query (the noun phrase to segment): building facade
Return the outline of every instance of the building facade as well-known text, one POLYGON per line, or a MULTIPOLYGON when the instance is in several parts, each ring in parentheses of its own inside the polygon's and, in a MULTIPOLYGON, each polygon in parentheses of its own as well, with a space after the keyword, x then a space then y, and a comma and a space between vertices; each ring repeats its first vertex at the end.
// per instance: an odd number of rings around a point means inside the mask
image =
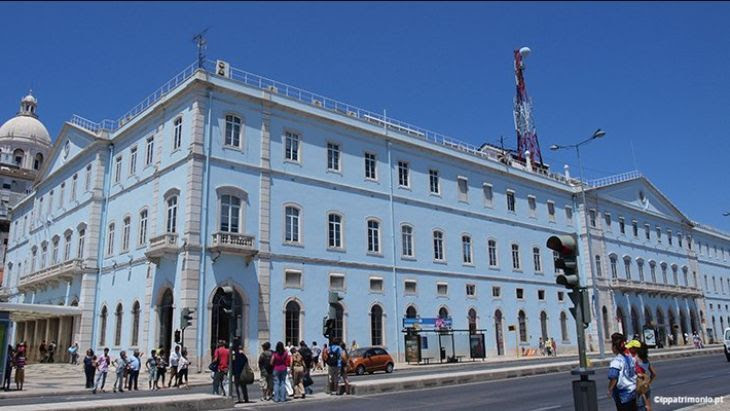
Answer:
POLYGON ((509 158, 510 154, 486 145, 478 148, 395 120, 220 64, 218 74, 190 67, 118 121, 95 123, 76 116, 64 124, 31 192, 13 210, 4 289, 14 303, 77 306, 77 315, 17 322, 14 337, 36 346, 43 339, 56 339, 62 347, 77 340, 81 347, 148 350, 162 346, 169 350, 183 308, 196 309, 193 324, 184 330, 183 342, 198 366, 206 364, 214 342, 234 334, 254 356, 263 341, 325 341, 321 335, 329 291, 338 291, 345 297, 337 306, 336 335, 362 345, 383 345, 403 359, 403 318, 416 316, 450 318, 454 330, 485 333, 486 355, 513 355, 522 348, 536 348, 540 338, 554 338, 560 350, 575 350, 575 327, 566 290, 555 283, 557 271, 545 240, 553 234, 579 234, 584 282, 597 290, 589 342, 593 350, 613 331, 639 332, 645 323, 663 329, 663 336, 693 330, 712 333, 724 326, 730 289, 730 237, 687 220, 645 177, 630 175, 585 186, 567 176, 509 158), (233 287, 235 318, 226 315, 222 285, 233 287), (580 187, 586 189, 588 208, 581 203, 580 187))

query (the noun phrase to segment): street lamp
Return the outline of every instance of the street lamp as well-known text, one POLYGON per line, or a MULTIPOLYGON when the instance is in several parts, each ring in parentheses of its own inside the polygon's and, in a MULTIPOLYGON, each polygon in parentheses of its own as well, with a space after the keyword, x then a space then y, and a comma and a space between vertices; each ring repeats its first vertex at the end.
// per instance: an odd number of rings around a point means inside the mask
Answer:
POLYGON ((596 280, 593 274, 594 272, 593 264, 594 264, 591 245, 590 228, 588 220, 588 212, 584 186, 585 182, 583 171, 582 161, 580 155, 580 146, 605 136, 606 132, 599 128, 588 138, 576 144, 568 145, 560 145, 554 144, 549 147, 553 151, 575 148, 579 164, 581 196, 584 208, 584 222, 586 229, 586 237, 588 244, 588 259, 594 299, 595 315, 598 333, 600 358, 603 359, 605 356, 604 340, 602 322, 606 320, 602 318, 602 313, 600 309, 599 296, 596 280))
POLYGON ((723 212, 723 216, 730 216, 730 212, 725 212, 724 214, 723 212))

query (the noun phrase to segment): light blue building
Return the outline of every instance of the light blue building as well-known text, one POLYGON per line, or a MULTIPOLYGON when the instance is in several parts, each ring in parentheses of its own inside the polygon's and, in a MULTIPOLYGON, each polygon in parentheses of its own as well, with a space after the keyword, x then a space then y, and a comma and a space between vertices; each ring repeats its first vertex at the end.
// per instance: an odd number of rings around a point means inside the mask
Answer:
MULTIPOLYGON (((82 349, 108 347, 113 351, 170 347, 183 308, 195 309, 193 325, 185 330, 183 339, 196 365, 206 365, 213 342, 228 338, 231 325, 249 353, 256 356, 262 341, 325 341, 321 335, 329 291, 341 291, 336 333, 346 341, 385 346, 403 360, 403 317, 449 317, 455 330, 484 330, 487 356, 514 355, 520 349, 537 348, 539 338, 554 337, 560 351, 575 349, 575 329, 566 290, 556 285, 552 253, 544 243, 553 234, 580 234, 582 273, 589 288, 595 285, 593 325, 589 329, 589 348, 598 350, 600 339, 620 330, 633 335, 649 324, 667 335, 693 331, 714 332, 730 322, 727 306, 730 293, 730 236, 691 222, 642 175, 629 174, 586 185, 589 212, 584 214, 579 181, 511 158, 509 154, 489 145, 478 147, 216 62, 216 74, 190 66, 119 120, 95 123, 76 116, 63 125, 31 194, 13 209, 4 292, 10 302, 69 307, 64 316, 38 315, 16 323, 15 338, 36 346, 43 340, 56 339, 62 348, 77 340, 82 349), (224 284, 234 288, 237 302, 232 323, 220 304, 224 284)), ((457 345, 453 351, 468 356, 468 346, 457 345)))

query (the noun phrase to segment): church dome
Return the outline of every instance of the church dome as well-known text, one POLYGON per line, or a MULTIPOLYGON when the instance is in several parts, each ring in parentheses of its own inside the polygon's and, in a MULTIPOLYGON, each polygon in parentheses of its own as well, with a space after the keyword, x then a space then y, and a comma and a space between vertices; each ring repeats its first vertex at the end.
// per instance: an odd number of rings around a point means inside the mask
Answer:
POLYGON ((37 101, 35 97, 29 94, 21 100, 20 109, 16 116, 4 123, 0 128, 0 141, 7 139, 28 139, 40 142, 45 145, 50 145, 51 141, 50 136, 45 126, 39 121, 36 113, 37 101))

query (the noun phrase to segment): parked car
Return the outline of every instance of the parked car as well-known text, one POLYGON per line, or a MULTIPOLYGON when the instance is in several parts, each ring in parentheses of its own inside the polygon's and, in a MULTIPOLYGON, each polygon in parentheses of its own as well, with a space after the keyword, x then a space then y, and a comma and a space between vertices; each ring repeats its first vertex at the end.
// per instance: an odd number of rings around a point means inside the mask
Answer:
POLYGON ((724 341, 724 350, 727 361, 730 362, 730 327, 729 327, 724 330, 723 343, 724 341))
POLYGON ((384 371, 387 373, 392 373, 394 366, 394 361, 390 354, 384 349, 380 347, 362 347, 350 353, 348 373, 354 373, 358 375, 364 375, 366 372, 371 374, 376 371, 384 371))

